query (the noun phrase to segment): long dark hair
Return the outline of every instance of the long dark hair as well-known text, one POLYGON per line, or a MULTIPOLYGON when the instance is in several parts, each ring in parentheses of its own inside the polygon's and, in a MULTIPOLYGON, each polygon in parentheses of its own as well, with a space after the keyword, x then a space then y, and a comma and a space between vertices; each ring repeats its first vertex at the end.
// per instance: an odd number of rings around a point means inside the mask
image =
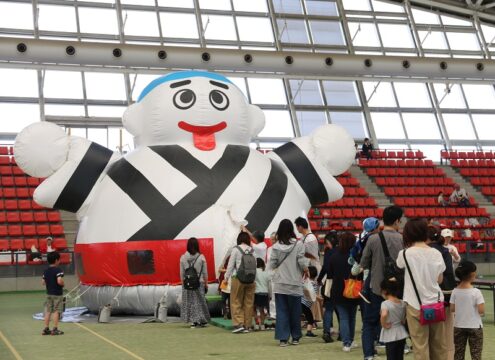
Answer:
POLYGON ((200 253, 199 243, 197 238, 193 237, 192 237, 188 239, 187 246, 187 251, 192 255, 196 255, 194 254, 200 253))
POLYGON ((350 252, 351 248, 355 245, 356 241, 356 236, 350 232, 347 231, 342 233, 339 236, 339 244, 338 248, 340 252, 346 254, 350 252))
POLYGON ((443 245, 445 240, 444 239, 441 235, 441 231, 439 227, 432 225, 428 225, 427 232, 428 240, 432 241, 434 243, 438 243, 442 245, 443 245))
POLYGON ((251 242, 251 239, 248 233, 246 232, 240 232, 237 238, 237 245, 239 245, 244 244, 249 246, 251 242))
POLYGON ((277 232, 277 236, 278 242, 279 242, 283 244, 288 245, 290 244, 290 240, 296 238, 294 231, 294 227, 291 221, 287 219, 283 219, 280 223, 277 232))
POLYGON ((428 237, 428 225, 425 219, 419 218, 414 218, 408 220, 404 227, 403 234, 404 244, 407 248, 411 246, 416 242, 425 242, 428 237))

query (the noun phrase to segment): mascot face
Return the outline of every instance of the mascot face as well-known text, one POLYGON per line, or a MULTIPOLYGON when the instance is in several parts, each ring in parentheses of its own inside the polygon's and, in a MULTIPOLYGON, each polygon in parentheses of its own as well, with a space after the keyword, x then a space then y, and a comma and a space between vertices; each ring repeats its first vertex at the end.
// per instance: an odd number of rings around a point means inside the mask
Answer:
POLYGON ((200 150, 207 151, 215 149, 217 144, 225 144, 248 145, 251 138, 257 135, 264 127, 264 114, 258 107, 248 104, 244 95, 235 85, 222 75, 203 72, 191 71, 187 72, 172 73, 154 80, 142 92, 137 102, 128 108, 124 115, 123 120, 124 127, 134 136, 137 146, 144 146, 174 144, 192 144, 200 150))

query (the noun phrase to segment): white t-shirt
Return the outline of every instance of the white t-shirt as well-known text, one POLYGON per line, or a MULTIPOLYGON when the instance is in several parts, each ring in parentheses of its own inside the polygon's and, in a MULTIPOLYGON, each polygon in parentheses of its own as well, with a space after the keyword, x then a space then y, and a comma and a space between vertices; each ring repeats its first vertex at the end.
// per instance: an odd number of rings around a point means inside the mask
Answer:
POLYGON ((305 252, 311 255, 316 259, 310 259, 310 265, 315 266, 319 269, 320 265, 319 256, 319 249, 318 240, 316 236, 312 233, 309 233, 304 237, 302 239, 305 248, 305 252))
POLYGON ((481 317, 478 311, 478 305, 486 303, 480 290, 476 288, 463 289, 455 288, 452 293, 450 300, 450 304, 455 304, 455 308, 454 327, 476 329, 482 327, 482 322, 481 317))
POLYGON ((401 250, 398 255, 397 262, 397 267, 405 269, 405 274, 404 295, 403 300, 415 309, 419 310, 420 306, 405 262, 403 253, 406 251, 406 257, 410 267, 422 304, 431 304, 439 301, 443 301, 443 294, 438 283, 438 277, 445 271, 446 267, 441 254, 437 249, 421 247, 412 247, 405 250, 401 250))
POLYGON ((253 254, 255 258, 261 258, 266 263, 267 246, 265 242, 260 242, 262 243, 253 244, 252 247, 254 251, 254 254, 253 254))

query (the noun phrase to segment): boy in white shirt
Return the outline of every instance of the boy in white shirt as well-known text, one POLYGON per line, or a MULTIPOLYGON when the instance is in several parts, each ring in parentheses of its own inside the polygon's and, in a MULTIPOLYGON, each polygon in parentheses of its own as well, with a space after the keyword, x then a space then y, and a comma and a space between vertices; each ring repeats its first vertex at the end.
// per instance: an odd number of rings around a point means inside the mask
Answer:
POLYGON ((467 341, 469 341, 471 357, 472 360, 481 360, 482 356, 483 342, 483 324, 481 318, 484 314, 484 306, 485 302, 482 294, 480 290, 471 286, 476 277, 476 265, 469 261, 464 261, 460 263, 455 272, 456 276, 459 278, 460 282, 457 288, 453 290, 450 300, 451 308, 451 312, 455 314, 454 323, 454 331, 455 359, 464 359, 467 341))

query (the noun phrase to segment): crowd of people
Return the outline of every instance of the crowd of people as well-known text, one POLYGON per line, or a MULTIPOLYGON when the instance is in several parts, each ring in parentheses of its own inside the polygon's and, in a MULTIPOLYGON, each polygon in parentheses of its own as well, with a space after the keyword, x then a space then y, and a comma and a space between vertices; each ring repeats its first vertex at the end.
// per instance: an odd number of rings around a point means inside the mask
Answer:
MULTIPOLYGON (((321 265, 317 237, 310 232, 307 220, 300 217, 293 222, 287 219, 281 221, 269 244, 265 242, 264 234, 242 227, 235 245, 228 251, 219 270, 219 291, 222 295, 224 316, 232 319, 233 333, 244 334, 256 330, 265 330, 268 318, 275 323, 275 337, 281 347, 299 344, 303 336, 314 337, 318 320, 323 322, 323 342, 341 341, 343 352, 355 351, 359 346, 355 340, 358 308, 362 318, 361 343, 364 360, 377 357, 377 346, 386 347, 387 359, 402 359, 405 353, 412 350, 415 360, 460 360, 464 358, 468 342, 472 360, 480 359, 483 345, 483 330, 484 300, 481 292, 471 285, 476 277, 476 265, 469 261, 462 261, 455 247, 451 243, 453 231, 430 225, 423 219, 409 219, 402 228, 403 210, 396 206, 389 206, 383 212, 383 228, 377 218, 366 218, 363 223, 364 232, 358 236, 350 232, 331 232, 325 235, 323 261, 321 265), (301 318, 304 314, 307 332, 303 335, 301 318), (405 344, 409 337, 411 346, 405 344)), ((195 328, 206 326, 210 318, 205 295, 208 290, 208 277, 207 264, 196 237, 187 241, 187 250, 180 259, 180 274, 182 281, 181 319, 195 328)), ((63 283, 63 271, 58 267, 60 256, 55 251, 48 254, 49 269, 45 272, 43 280, 47 287, 46 324, 43 334, 63 334, 57 327, 63 283), (49 330, 50 315, 54 321, 55 329, 49 330)))

